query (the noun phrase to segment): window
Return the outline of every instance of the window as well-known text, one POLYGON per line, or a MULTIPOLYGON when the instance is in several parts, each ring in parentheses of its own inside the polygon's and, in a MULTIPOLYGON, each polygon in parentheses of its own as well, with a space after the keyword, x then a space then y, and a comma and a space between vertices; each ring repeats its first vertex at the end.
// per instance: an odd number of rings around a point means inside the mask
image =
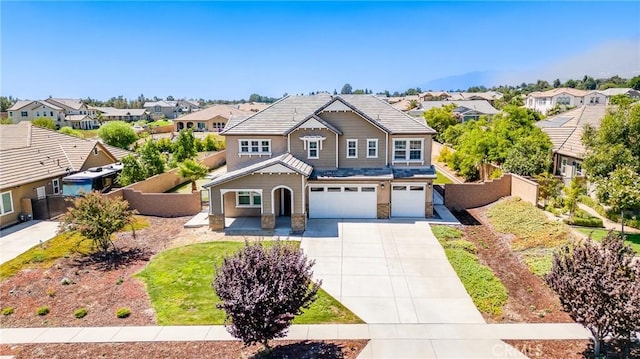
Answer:
POLYGON ((9 111, 9 117, 13 117, 13 112, 11 111, 9 111))
POLYGON ((53 117, 54 115, 53 111, 50 111, 50 116, 53 117))
POLYGON ((248 155, 254 154, 263 155, 265 154, 270 155, 270 148, 271 140, 261 140, 243 139, 239 141, 239 150, 240 148, 239 154, 250 154, 248 155))
POLYGON ((358 192, 358 187, 345 187, 344 190, 344 192, 358 192))
POLYGON ((394 154, 393 161, 417 162, 423 160, 423 140, 421 139, 410 140, 404 139, 400 140, 396 139, 394 142, 394 154))
POLYGON ((158 113, 161 112, 161 107, 159 106, 155 106, 154 108, 154 112, 158 113))
POLYGON ((356 158, 358 157, 357 150, 357 144, 358 140, 356 139, 347 139, 347 153, 346 157, 349 158, 356 158))
POLYGON ((373 187, 362 187, 361 190, 361 192, 375 192, 375 188, 373 187))
POLYGON ((377 158, 378 156, 378 139, 368 139, 367 142, 367 158, 377 158))
POLYGON ((324 192, 324 187, 311 187, 310 190, 312 192, 324 192))
POLYGON ((327 192, 340 192, 342 191, 341 187, 328 187, 327 190, 327 192))
POLYGON ((261 207, 261 194, 256 192, 242 191, 238 192, 236 197, 237 201, 236 206, 239 207, 261 207))
POLYGON ((55 178, 56 179, 52 179, 53 194, 59 194, 60 192, 59 179, 55 178))
MULTIPOLYGON (((40 117, 40 112, 36 112, 36 117, 40 117)), ((592 99, 592 104, 593 102, 593 97, 592 99)))
POLYGON ((21 117, 26 117, 28 116, 28 112, 26 111, 22 111, 21 113, 21 117))
POLYGON ((582 166, 582 162, 576 161, 575 163, 576 175, 581 176, 583 175, 582 166))
POLYGON ((570 97, 558 97, 556 101, 557 104, 564 105, 570 105, 570 97))
POLYGON ((309 141, 307 151, 308 149, 308 158, 311 159, 317 159, 319 158, 318 151, 318 141, 309 141))
POLYGON ((10 191, 8 191, 1 194, 0 195, 1 199, 0 204, 0 214, 5 215, 3 214, 8 214, 13 212, 13 210, 12 195, 10 191))

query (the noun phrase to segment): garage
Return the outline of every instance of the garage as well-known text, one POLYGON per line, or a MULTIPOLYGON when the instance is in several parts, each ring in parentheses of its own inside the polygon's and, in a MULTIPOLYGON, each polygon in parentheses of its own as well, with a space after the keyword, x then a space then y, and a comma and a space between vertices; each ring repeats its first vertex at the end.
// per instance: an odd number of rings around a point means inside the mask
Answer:
POLYGON ((310 186, 309 191, 309 218, 376 218, 377 214, 377 197, 375 185, 350 185, 346 186, 328 185, 322 186, 310 186))
POLYGON ((426 186, 423 184, 392 184, 391 203, 391 216, 396 217, 425 218, 425 200, 426 186))

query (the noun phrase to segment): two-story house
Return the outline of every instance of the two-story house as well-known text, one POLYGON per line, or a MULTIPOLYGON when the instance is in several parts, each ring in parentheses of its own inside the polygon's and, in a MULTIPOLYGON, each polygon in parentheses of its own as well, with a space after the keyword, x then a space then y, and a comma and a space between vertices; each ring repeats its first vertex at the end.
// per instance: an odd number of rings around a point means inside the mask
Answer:
POLYGON ((196 131, 213 132, 220 132, 224 130, 228 122, 232 119, 246 118, 253 112, 242 111, 233 106, 227 105, 214 105, 186 115, 174 120, 174 128, 176 132, 186 129, 192 128, 196 131))
POLYGON ((215 178, 204 186, 210 193, 209 220, 211 230, 223 230, 226 217, 260 216, 263 229, 273 229, 277 216, 290 216, 292 231, 304 231, 307 218, 356 218, 429 217, 433 215, 432 184, 437 175, 430 161, 432 136, 436 133, 425 122, 407 115, 382 100, 370 95, 336 95, 320 94, 312 96, 288 96, 246 119, 231 122, 222 133, 226 138, 228 172, 215 178))
POLYGON ((8 116, 14 124, 23 121, 31 121, 38 118, 50 118, 56 123, 58 127, 69 126, 75 129, 93 129, 99 127, 99 124, 92 115, 90 110, 86 104, 80 99, 61 98, 49 98, 45 100, 35 100, 17 101, 12 107, 8 109, 8 116))

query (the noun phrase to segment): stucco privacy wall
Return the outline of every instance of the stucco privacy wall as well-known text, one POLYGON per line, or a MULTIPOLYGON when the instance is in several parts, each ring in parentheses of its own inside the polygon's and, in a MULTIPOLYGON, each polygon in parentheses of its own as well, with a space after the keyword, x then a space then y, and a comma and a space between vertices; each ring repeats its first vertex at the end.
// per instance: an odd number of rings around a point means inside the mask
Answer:
MULTIPOLYGON (((172 217, 184 215, 189 215, 198 213, 201 209, 199 192, 190 194, 176 193, 163 193, 187 181, 177 174, 178 170, 177 168, 164 173, 149 178, 145 180, 111 192, 104 196, 112 198, 123 198, 130 202, 130 208, 138 210, 139 214, 163 217, 172 217), (197 198, 197 206, 191 201, 196 201, 192 198, 197 198), (135 191, 140 194, 134 194, 135 191), (132 198, 133 202, 129 199, 132 198)), ((199 159, 201 163, 210 168, 214 168, 224 164, 226 156, 226 151, 220 151, 199 159)))
POLYGON ((536 205, 538 192, 538 184, 532 181, 513 174, 504 174, 502 177, 481 183, 445 184, 445 194, 444 198, 445 206, 451 209, 458 210, 483 206, 494 202, 503 197, 510 196, 517 196, 528 202, 536 205))

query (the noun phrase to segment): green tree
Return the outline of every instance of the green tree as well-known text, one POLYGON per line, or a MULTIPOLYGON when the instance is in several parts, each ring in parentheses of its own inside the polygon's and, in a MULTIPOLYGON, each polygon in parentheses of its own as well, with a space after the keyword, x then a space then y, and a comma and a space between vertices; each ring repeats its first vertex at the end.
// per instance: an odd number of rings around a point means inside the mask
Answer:
POLYGON ((203 178, 208 174, 208 168, 205 166, 191 159, 186 159, 179 165, 178 174, 183 178, 190 180, 192 185, 192 192, 197 191, 196 180, 203 178))
POLYGON ((569 213, 569 221, 573 223, 573 217, 578 206, 578 201, 581 196, 586 194, 586 185, 584 179, 578 177, 574 177, 571 182, 569 187, 565 189, 566 198, 565 199, 565 206, 569 213))
POLYGON ((128 149, 138 138, 138 137, 133 128, 125 122, 121 121, 111 121, 101 126, 98 131, 99 136, 106 144, 124 149, 128 149))
POLYGON ((52 130, 56 130, 56 124, 54 120, 50 118, 44 117, 41 117, 37 118, 32 121, 32 125, 52 130))
POLYGON ((8 97, 4 96, 0 96, 0 112, 6 112, 16 101, 16 99, 15 99, 10 96, 8 97))
POLYGON ((535 176, 539 186, 539 197, 543 200, 543 204, 546 208, 547 203, 549 199, 558 197, 561 193, 563 186, 561 180, 557 179, 550 172, 546 172, 535 176))
POLYGON ((445 132, 448 128, 457 124, 459 119, 454 115, 455 104, 450 104, 444 106, 434 107, 424 112, 424 117, 428 125, 438 132, 436 133, 435 138, 438 142, 443 143, 445 139, 445 132))
POLYGON ((202 142, 203 150, 206 151, 210 152, 218 150, 217 149, 217 144, 212 135, 209 134, 208 133, 202 142))
POLYGON ((596 192, 599 200, 604 203, 612 207, 612 210, 620 213, 622 222, 621 231, 624 235, 624 217, 626 211, 636 211, 640 210, 640 174, 630 167, 626 166, 622 166, 613 171, 607 178, 600 179, 597 183, 597 188, 596 192))
POLYGON ((104 197, 99 192, 91 192, 75 200, 74 204, 64 216, 62 220, 63 228, 69 231, 78 233, 92 242, 93 251, 98 251, 105 255, 112 248, 118 251, 111 240, 111 236, 118 231, 122 230, 124 227, 133 223, 135 211, 128 209, 129 205, 127 201, 121 199, 104 197))
POLYGON ((586 148, 586 154, 583 164, 589 178, 596 181, 607 177, 618 167, 628 166, 636 172, 640 171, 640 115, 640 107, 629 102, 623 101, 617 106, 611 107, 601 122, 600 126, 597 130, 587 127, 584 132, 582 140, 586 148))
POLYGON ((628 80, 627 86, 636 90, 640 90, 640 75, 638 75, 628 80))
POLYGON ((146 179, 146 171, 137 158, 132 155, 128 155, 120 159, 123 165, 123 169, 117 178, 117 182, 122 186, 126 186, 146 179))
POLYGON ((58 132, 64 134, 80 138, 83 138, 83 136, 81 132, 72 128, 73 127, 68 126, 64 126, 58 130, 58 132))
POLYGON ((195 157, 197 153, 194 142, 195 140, 192 129, 187 129, 179 132, 179 134, 177 138, 173 144, 173 160, 177 163, 183 162, 184 160, 189 159, 195 157))
POLYGON ((340 93, 343 94, 351 94, 352 92, 352 87, 349 83, 345 83, 342 88, 340 93))
POLYGON ((548 137, 539 128, 533 127, 529 135, 517 141, 507 155, 503 167, 503 171, 514 173, 523 176, 531 176, 548 171, 551 165, 551 153, 552 145, 548 137))
POLYGON ((146 177, 150 177, 159 174, 164 173, 165 169, 165 161, 159 149, 154 140, 148 140, 141 147, 138 152, 139 154, 139 161, 141 165, 144 169, 146 177))

